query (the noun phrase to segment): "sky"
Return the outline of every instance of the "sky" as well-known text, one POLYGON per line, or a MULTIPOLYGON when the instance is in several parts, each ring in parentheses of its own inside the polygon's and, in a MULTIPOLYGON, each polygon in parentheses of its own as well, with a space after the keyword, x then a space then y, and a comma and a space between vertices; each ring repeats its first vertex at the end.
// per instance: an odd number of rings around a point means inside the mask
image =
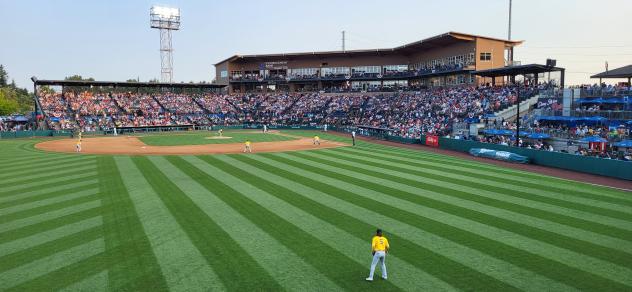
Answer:
MULTIPOLYGON (((155 1, 137 0, 59 0, 55 1, 17 0, 0 0, 0 62, 20 87, 32 88, 31 75, 43 79, 59 79, 76 74, 101 80, 123 80, 140 78, 141 82, 160 77, 159 32, 149 27, 149 8, 157 4, 181 8, 182 29, 173 33, 174 81, 211 81, 215 76, 214 64, 234 54, 246 54, 338 50, 341 46, 341 30, 347 31, 347 49, 389 48, 451 31, 501 38, 507 38, 508 0, 381 0, 322 0, 316 1, 282 0, 252 1, 246 0, 159 0, 155 1)), ((632 0, 513 0, 512 39, 526 41, 515 49, 514 59, 523 63, 544 63, 547 58, 557 59, 557 65, 567 69, 566 85, 594 83, 588 76, 603 71, 607 60, 610 69, 632 64, 632 0)))

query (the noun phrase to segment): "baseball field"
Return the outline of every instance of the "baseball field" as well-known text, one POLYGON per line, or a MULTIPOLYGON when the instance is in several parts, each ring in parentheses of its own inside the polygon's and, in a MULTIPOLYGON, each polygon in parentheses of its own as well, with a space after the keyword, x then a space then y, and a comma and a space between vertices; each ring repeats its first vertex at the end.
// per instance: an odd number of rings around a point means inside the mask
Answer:
MULTIPOLYGON (((477 291, 628 291, 632 290, 632 192, 586 184, 423 151, 399 148, 362 141, 352 148, 350 138, 316 132, 289 131, 263 137, 235 131, 231 143, 242 143, 246 136, 253 137, 253 154, 181 155, 107 155, 46 152, 35 145, 48 140, 22 139, 0 141, 0 291, 66 290, 71 291, 200 291, 217 290, 250 291, 258 290, 279 291, 395 290, 422 291, 466 290, 477 291), (382 228, 392 247, 387 258, 389 278, 366 282, 371 257, 370 240, 377 227, 382 228), (327 145, 337 146, 325 149, 257 153, 258 144, 306 141, 317 133, 327 145)), ((190 145, 223 147, 205 133, 162 135, 137 138, 148 146, 176 147, 190 145)), ((63 139, 72 148, 75 140, 63 139)))

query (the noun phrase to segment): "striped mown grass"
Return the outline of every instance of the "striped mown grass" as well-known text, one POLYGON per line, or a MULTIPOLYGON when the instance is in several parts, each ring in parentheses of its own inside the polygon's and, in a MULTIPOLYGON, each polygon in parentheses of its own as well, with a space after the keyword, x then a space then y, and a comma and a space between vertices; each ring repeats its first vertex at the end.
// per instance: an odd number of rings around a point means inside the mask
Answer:
MULTIPOLYGON (((632 291, 632 193, 421 151, 385 146, 362 141, 355 147, 281 153, 199 156, 100 156, 45 153, 32 147, 38 140, 0 140, 0 273, 0 291, 82 290, 105 291, 242 291, 263 290, 364 291, 368 290, 447 291, 465 290, 504 291, 522 290, 529 291, 632 291), (369 241, 376 227, 383 228, 393 247, 387 259, 389 280, 364 281, 370 264, 369 241)), ((187 140, 203 137, 198 133, 191 135, 160 135, 161 143, 196 143, 187 140)), ((318 133, 324 139, 347 142, 349 138, 318 133)), ((292 130, 291 135, 310 137, 316 132, 292 130)))

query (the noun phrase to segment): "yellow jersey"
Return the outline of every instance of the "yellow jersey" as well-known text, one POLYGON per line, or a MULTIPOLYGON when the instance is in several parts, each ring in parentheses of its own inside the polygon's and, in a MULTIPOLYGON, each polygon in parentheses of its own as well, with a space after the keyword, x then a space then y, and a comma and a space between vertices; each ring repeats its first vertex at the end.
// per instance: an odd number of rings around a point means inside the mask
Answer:
POLYGON ((314 136, 314 140, 318 141, 319 140, 319 136, 314 136))
POLYGON ((386 238, 383 236, 374 236, 372 240, 372 251, 385 251, 389 249, 389 244, 387 238, 386 238))
POLYGON ((245 144, 245 146, 250 146, 251 144, 251 142, 250 141, 246 141, 245 144))

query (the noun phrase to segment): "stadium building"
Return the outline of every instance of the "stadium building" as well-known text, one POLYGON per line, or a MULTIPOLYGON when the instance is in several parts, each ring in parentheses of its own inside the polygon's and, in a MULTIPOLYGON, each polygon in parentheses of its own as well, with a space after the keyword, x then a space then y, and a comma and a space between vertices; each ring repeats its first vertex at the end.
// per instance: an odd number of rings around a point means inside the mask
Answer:
MULTIPOLYGON (((393 48, 379 49, 270 54, 254 55, 234 55, 216 64, 216 84, 228 86, 229 92, 310 91, 350 91, 366 91, 395 89, 407 87, 424 87, 492 83, 492 78, 475 76, 470 72, 501 67, 511 62, 505 59, 506 52, 522 42, 454 32, 443 34, 393 48)), ((504 82, 502 77, 496 77, 493 83, 500 84, 504 82)))

